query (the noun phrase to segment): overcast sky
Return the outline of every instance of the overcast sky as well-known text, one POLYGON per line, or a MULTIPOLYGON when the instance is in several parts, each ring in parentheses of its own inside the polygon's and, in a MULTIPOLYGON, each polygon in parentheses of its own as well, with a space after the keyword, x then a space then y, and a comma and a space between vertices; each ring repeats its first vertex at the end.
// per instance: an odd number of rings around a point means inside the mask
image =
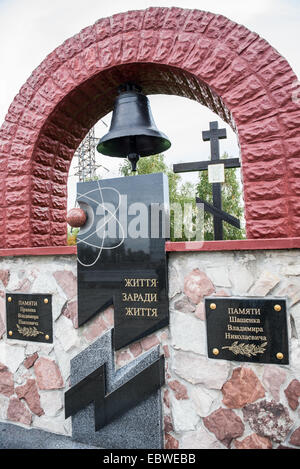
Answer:
MULTIPOLYGON (((8 108, 14 97, 32 72, 48 54, 65 40, 99 19, 120 12, 136 9, 144 9, 151 6, 173 6, 210 11, 217 14, 222 14, 254 31, 264 38, 287 59, 298 77, 300 77, 299 34, 300 26, 300 0, 253 0, 249 1, 235 0, 126 0, 109 0, 0 0, 0 126, 3 121, 8 108)), ((221 152, 226 151, 233 157, 238 156, 238 147, 235 135, 230 128, 208 109, 195 102, 175 96, 150 96, 151 106, 155 121, 159 129, 168 135, 172 143, 172 147, 166 154, 168 165, 180 161, 194 161, 200 159, 207 159, 209 154, 209 143, 202 142, 201 131, 207 129, 209 121, 218 120, 221 127, 226 127, 228 139, 221 141, 221 152)), ((117 167, 118 159, 99 156, 97 161, 107 167, 110 172, 101 172, 104 177, 117 175, 117 167)), ((73 164, 70 171, 69 197, 73 198, 75 181, 73 164)), ((97 136, 101 137, 107 130, 102 123, 96 126, 97 136)), ((195 178, 191 175, 185 175, 185 180, 195 178)), ((104 119, 109 125, 110 116, 104 119)))

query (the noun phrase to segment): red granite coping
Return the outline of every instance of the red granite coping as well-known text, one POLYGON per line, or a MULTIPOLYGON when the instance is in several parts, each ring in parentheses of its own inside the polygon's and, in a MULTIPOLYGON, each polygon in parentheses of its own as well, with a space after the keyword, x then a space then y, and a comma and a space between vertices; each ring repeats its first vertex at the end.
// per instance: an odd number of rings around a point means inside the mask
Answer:
POLYGON ((197 241, 183 242, 166 242, 166 251, 169 252, 203 251, 227 251, 250 250, 269 250, 292 249, 300 249, 300 240, 299 236, 294 238, 259 239, 230 240, 222 241, 206 241, 202 242, 197 241))
MULTIPOLYGON (((257 250, 272 250, 295 249, 300 249, 300 237, 296 237, 294 238, 258 239, 233 240, 219 241, 210 241, 200 242, 196 241, 184 242, 166 242, 166 252, 179 252, 232 251, 257 250)), ((0 257, 28 256, 57 255, 77 255, 77 246, 53 246, 51 247, 37 247, 15 248, 0 249, 0 257)))
POLYGON ((47 256, 55 255, 53 256, 62 255, 77 255, 77 246, 52 246, 50 247, 34 247, 14 248, 10 248, 0 249, 0 257, 4 257, 27 256, 43 256, 43 255, 47 256))

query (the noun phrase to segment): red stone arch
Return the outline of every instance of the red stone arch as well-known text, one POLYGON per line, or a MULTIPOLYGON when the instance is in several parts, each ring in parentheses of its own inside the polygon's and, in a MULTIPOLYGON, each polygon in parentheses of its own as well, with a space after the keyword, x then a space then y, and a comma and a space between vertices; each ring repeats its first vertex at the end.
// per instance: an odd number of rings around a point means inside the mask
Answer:
POLYGON ((280 238, 300 236, 300 107, 292 100, 293 88, 296 77, 286 60, 264 40, 256 34, 224 17, 203 11, 174 8, 150 8, 144 11, 131 11, 100 20, 66 41, 49 55, 32 74, 13 101, 0 131, 0 149, 1 185, 0 206, 2 222, 0 228, 0 247, 57 246, 66 244, 66 206, 68 169, 75 150, 89 129, 112 108, 117 86, 125 80, 134 80, 141 84, 146 94, 161 93, 185 96, 208 106, 237 131, 241 149, 247 231, 248 238, 280 238))

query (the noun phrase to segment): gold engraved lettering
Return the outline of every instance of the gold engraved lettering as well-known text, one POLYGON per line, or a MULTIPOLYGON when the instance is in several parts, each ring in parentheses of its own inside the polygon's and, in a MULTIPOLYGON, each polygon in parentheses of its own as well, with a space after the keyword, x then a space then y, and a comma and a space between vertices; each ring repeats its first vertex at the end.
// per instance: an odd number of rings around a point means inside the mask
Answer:
POLYGON ((259 341, 257 340, 265 341, 268 339, 264 336, 257 336, 245 335, 241 335, 233 334, 226 332, 225 335, 225 339, 234 340, 252 340, 259 341))
POLYGON ((136 278, 125 278, 124 281, 124 286, 127 287, 138 287, 142 288, 147 287, 158 287, 158 281, 157 279, 153 279, 141 278, 140 279, 136 278))
POLYGON ((157 293, 147 293, 141 294, 143 293, 130 293, 122 292, 122 301, 125 302, 130 302, 128 301, 135 302, 150 303, 158 301, 157 297, 157 293))
POLYGON ((238 314, 245 315, 260 315, 260 309, 258 308, 228 308, 228 314, 235 314, 240 315, 238 314))
POLYGON ((158 317, 158 312, 157 308, 153 308, 135 307, 125 307, 126 315, 127 316, 147 317, 158 317))
POLYGON ((39 319, 39 316, 37 315, 30 315, 26 314, 18 313, 18 318, 26 319, 30 319, 37 320, 39 319))
POLYGON ((20 312, 27 313, 25 312, 30 313, 36 313, 36 308, 25 308, 21 306, 20 308, 20 312))
POLYGON ((19 320, 18 323, 21 324, 31 326, 38 326, 39 324, 38 322, 32 321, 27 321, 19 320))
POLYGON ((228 331, 243 332, 253 332, 257 333, 261 332, 263 333, 264 331, 262 327, 255 327, 243 326, 241 327, 237 326, 227 325, 227 329, 228 331))
POLYGON ((229 322, 234 323, 253 323, 260 324, 261 320, 258 318, 244 318, 233 316, 229 316, 229 322))
POLYGON ((31 300, 19 300, 18 303, 21 306, 38 306, 37 301, 31 300))

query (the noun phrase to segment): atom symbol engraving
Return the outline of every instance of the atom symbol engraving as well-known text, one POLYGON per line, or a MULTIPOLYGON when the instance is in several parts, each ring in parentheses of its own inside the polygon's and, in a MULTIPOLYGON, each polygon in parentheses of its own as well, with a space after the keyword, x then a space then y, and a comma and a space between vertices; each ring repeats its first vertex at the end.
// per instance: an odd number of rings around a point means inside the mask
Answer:
POLYGON ((77 244, 83 243, 85 245, 95 248, 99 250, 95 260, 87 265, 78 258, 78 262, 85 267, 91 267, 97 263, 101 256, 103 250, 113 249, 117 248, 123 244, 125 239, 123 226, 117 218, 116 214, 120 206, 120 199, 121 199, 119 191, 117 189, 110 187, 101 187, 99 181, 96 181, 97 185, 95 189, 90 190, 83 194, 79 193, 78 194, 77 202, 80 202, 80 198, 84 198, 96 204, 97 207, 102 207, 104 210, 104 214, 106 211, 109 215, 109 217, 104 217, 104 222, 101 224, 93 231, 77 241, 77 244), (104 227, 113 219, 115 220, 120 229, 121 235, 121 240, 115 245, 108 247, 104 246, 105 236, 100 237, 98 233, 102 230, 105 235, 104 227), (104 202, 103 193, 104 190, 108 190, 113 191, 118 194, 118 202, 117 206, 113 212, 106 207, 104 202), (89 242, 88 239, 95 234, 98 234, 99 240, 101 240, 100 245, 89 242), (91 194, 96 192, 96 193, 92 198, 91 194), (96 200, 98 194, 100 200, 96 200))

